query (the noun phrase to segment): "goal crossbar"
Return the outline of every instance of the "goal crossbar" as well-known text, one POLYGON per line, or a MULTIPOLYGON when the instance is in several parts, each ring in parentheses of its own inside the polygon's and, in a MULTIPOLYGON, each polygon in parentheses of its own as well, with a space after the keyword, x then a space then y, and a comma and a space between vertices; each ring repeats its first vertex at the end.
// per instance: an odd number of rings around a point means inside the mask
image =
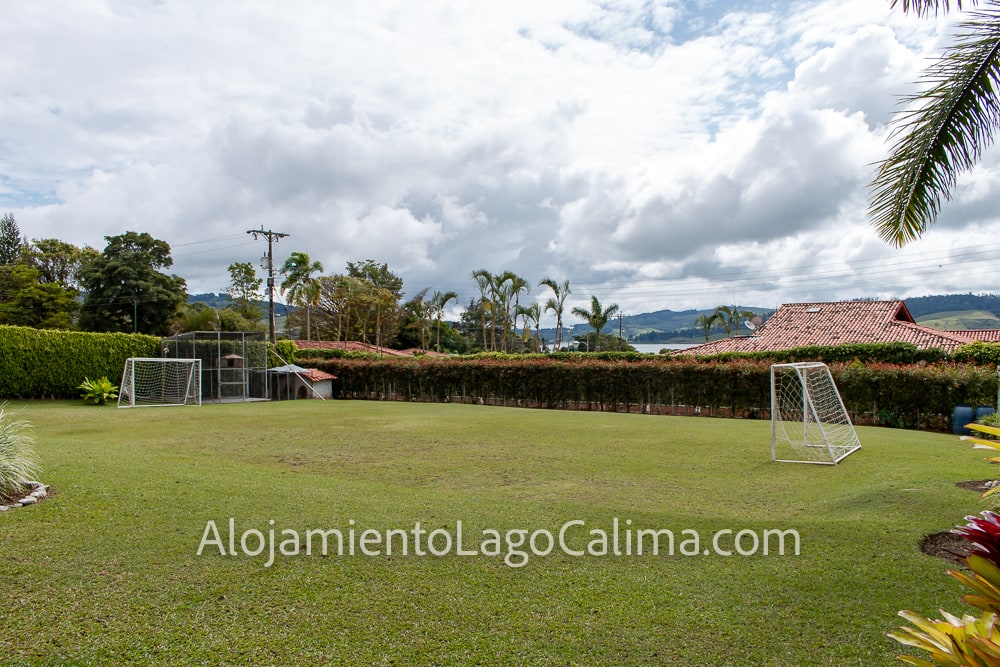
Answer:
POLYGON ((126 360, 120 385, 118 401, 118 407, 149 407, 201 405, 201 359, 138 358, 134 357, 126 360))

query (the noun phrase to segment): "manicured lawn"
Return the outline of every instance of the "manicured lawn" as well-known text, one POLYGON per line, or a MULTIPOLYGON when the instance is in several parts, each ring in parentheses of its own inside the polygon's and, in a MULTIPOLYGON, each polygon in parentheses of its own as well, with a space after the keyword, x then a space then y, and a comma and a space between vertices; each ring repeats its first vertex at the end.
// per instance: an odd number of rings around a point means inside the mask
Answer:
POLYGON ((980 507, 974 493, 955 487, 956 482, 991 477, 982 456, 952 436, 882 429, 858 429, 864 448, 836 467, 771 463, 767 422, 397 403, 300 401, 280 403, 127 410, 54 402, 11 403, 7 411, 34 422, 46 482, 58 492, 43 504, 0 514, 0 659, 1 664, 749 665, 891 665, 902 648, 884 634, 900 625, 897 609, 962 611, 960 586, 944 574, 947 564, 917 551, 920 536, 949 528, 980 507), (592 528, 609 531, 616 516, 624 527, 671 529, 680 543, 683 529, 698 530, 704 549, 717 529, 796 529, 801 537, 801 555, 707 556, 572 556, 558 550, 513 569, 500 556, 322 555, 275 556, 221 555, 215 545, 196 555, 209 521, 215 521, 228 550, 228 520, 235 519, 237 551, 244 530, 297 532, 300 546, 308 529, 412 529, 416 523, 453 534, 462 521, 466 549, 479 545, 484 530, 545 529, 555 534, 568 521, 579 520, 568 533, 574 549, 585 548, 592 528))

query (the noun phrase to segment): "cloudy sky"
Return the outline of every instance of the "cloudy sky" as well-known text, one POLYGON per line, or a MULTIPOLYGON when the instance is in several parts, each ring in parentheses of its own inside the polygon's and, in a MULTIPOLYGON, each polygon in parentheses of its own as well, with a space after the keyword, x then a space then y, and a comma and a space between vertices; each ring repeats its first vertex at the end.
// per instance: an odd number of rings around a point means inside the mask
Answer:
POLYGON ((953 17, 924 20, 890 9, 889 0, 529 0, 493 2, 283 0, 38 0, 6 4, 0 28, 0 210, 13 212, 24 235, 103 247, 103 236, 142 230, 168 242, 190 292, 224 291, 232 261, 259 261, 267 246, 245 232, 260 227, 289 234, 274 247, 277 260, 304 250, 333 274, 351 260, 382 260, 404 278, 405 290, 455 290, 466 304, 477 292, 470 272, 513 270, 535 285, 543 276, 570 280, 577 306, 593 295, 631 315, 658 309, 709 308, 724 303, 770 307, 796 301, 998 290, 995 271, 1000 255, 1000 151, 989 150, 978 169, 963 180, 932 231, 902 251, 887 247, 870 228, 865 215, 872 164, 887 154, 887 126, 900 96, 913 91, 923 66, 947 43, 953 17))

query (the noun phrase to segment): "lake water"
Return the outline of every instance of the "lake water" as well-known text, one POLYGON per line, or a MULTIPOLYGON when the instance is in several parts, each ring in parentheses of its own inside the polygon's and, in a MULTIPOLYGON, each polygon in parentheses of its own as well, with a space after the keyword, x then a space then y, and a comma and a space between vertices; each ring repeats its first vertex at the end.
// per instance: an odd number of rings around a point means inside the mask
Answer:
POLYGON ((656 354, 662 349, 679 350, 685 349, 696 346, 697 344, 690 343, 681 344, 659 343, 652 343, 650 344, 631 344, 638 352, 656 354))

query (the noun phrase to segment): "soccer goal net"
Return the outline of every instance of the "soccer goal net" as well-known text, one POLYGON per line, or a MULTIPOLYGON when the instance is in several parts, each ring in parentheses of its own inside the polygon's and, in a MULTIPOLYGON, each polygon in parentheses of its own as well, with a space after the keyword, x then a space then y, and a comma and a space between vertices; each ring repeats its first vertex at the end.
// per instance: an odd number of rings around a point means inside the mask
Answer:
POLYGON ((126 360, 119 391, 118 407, 137 407, 201 405, 201 359, 130 358, 126 360))
POLYGON ((771 385, 772 461, 835 464, 861 447, 856 433, 828 367, 820 362, 803 362, 771 365, 771 385))

